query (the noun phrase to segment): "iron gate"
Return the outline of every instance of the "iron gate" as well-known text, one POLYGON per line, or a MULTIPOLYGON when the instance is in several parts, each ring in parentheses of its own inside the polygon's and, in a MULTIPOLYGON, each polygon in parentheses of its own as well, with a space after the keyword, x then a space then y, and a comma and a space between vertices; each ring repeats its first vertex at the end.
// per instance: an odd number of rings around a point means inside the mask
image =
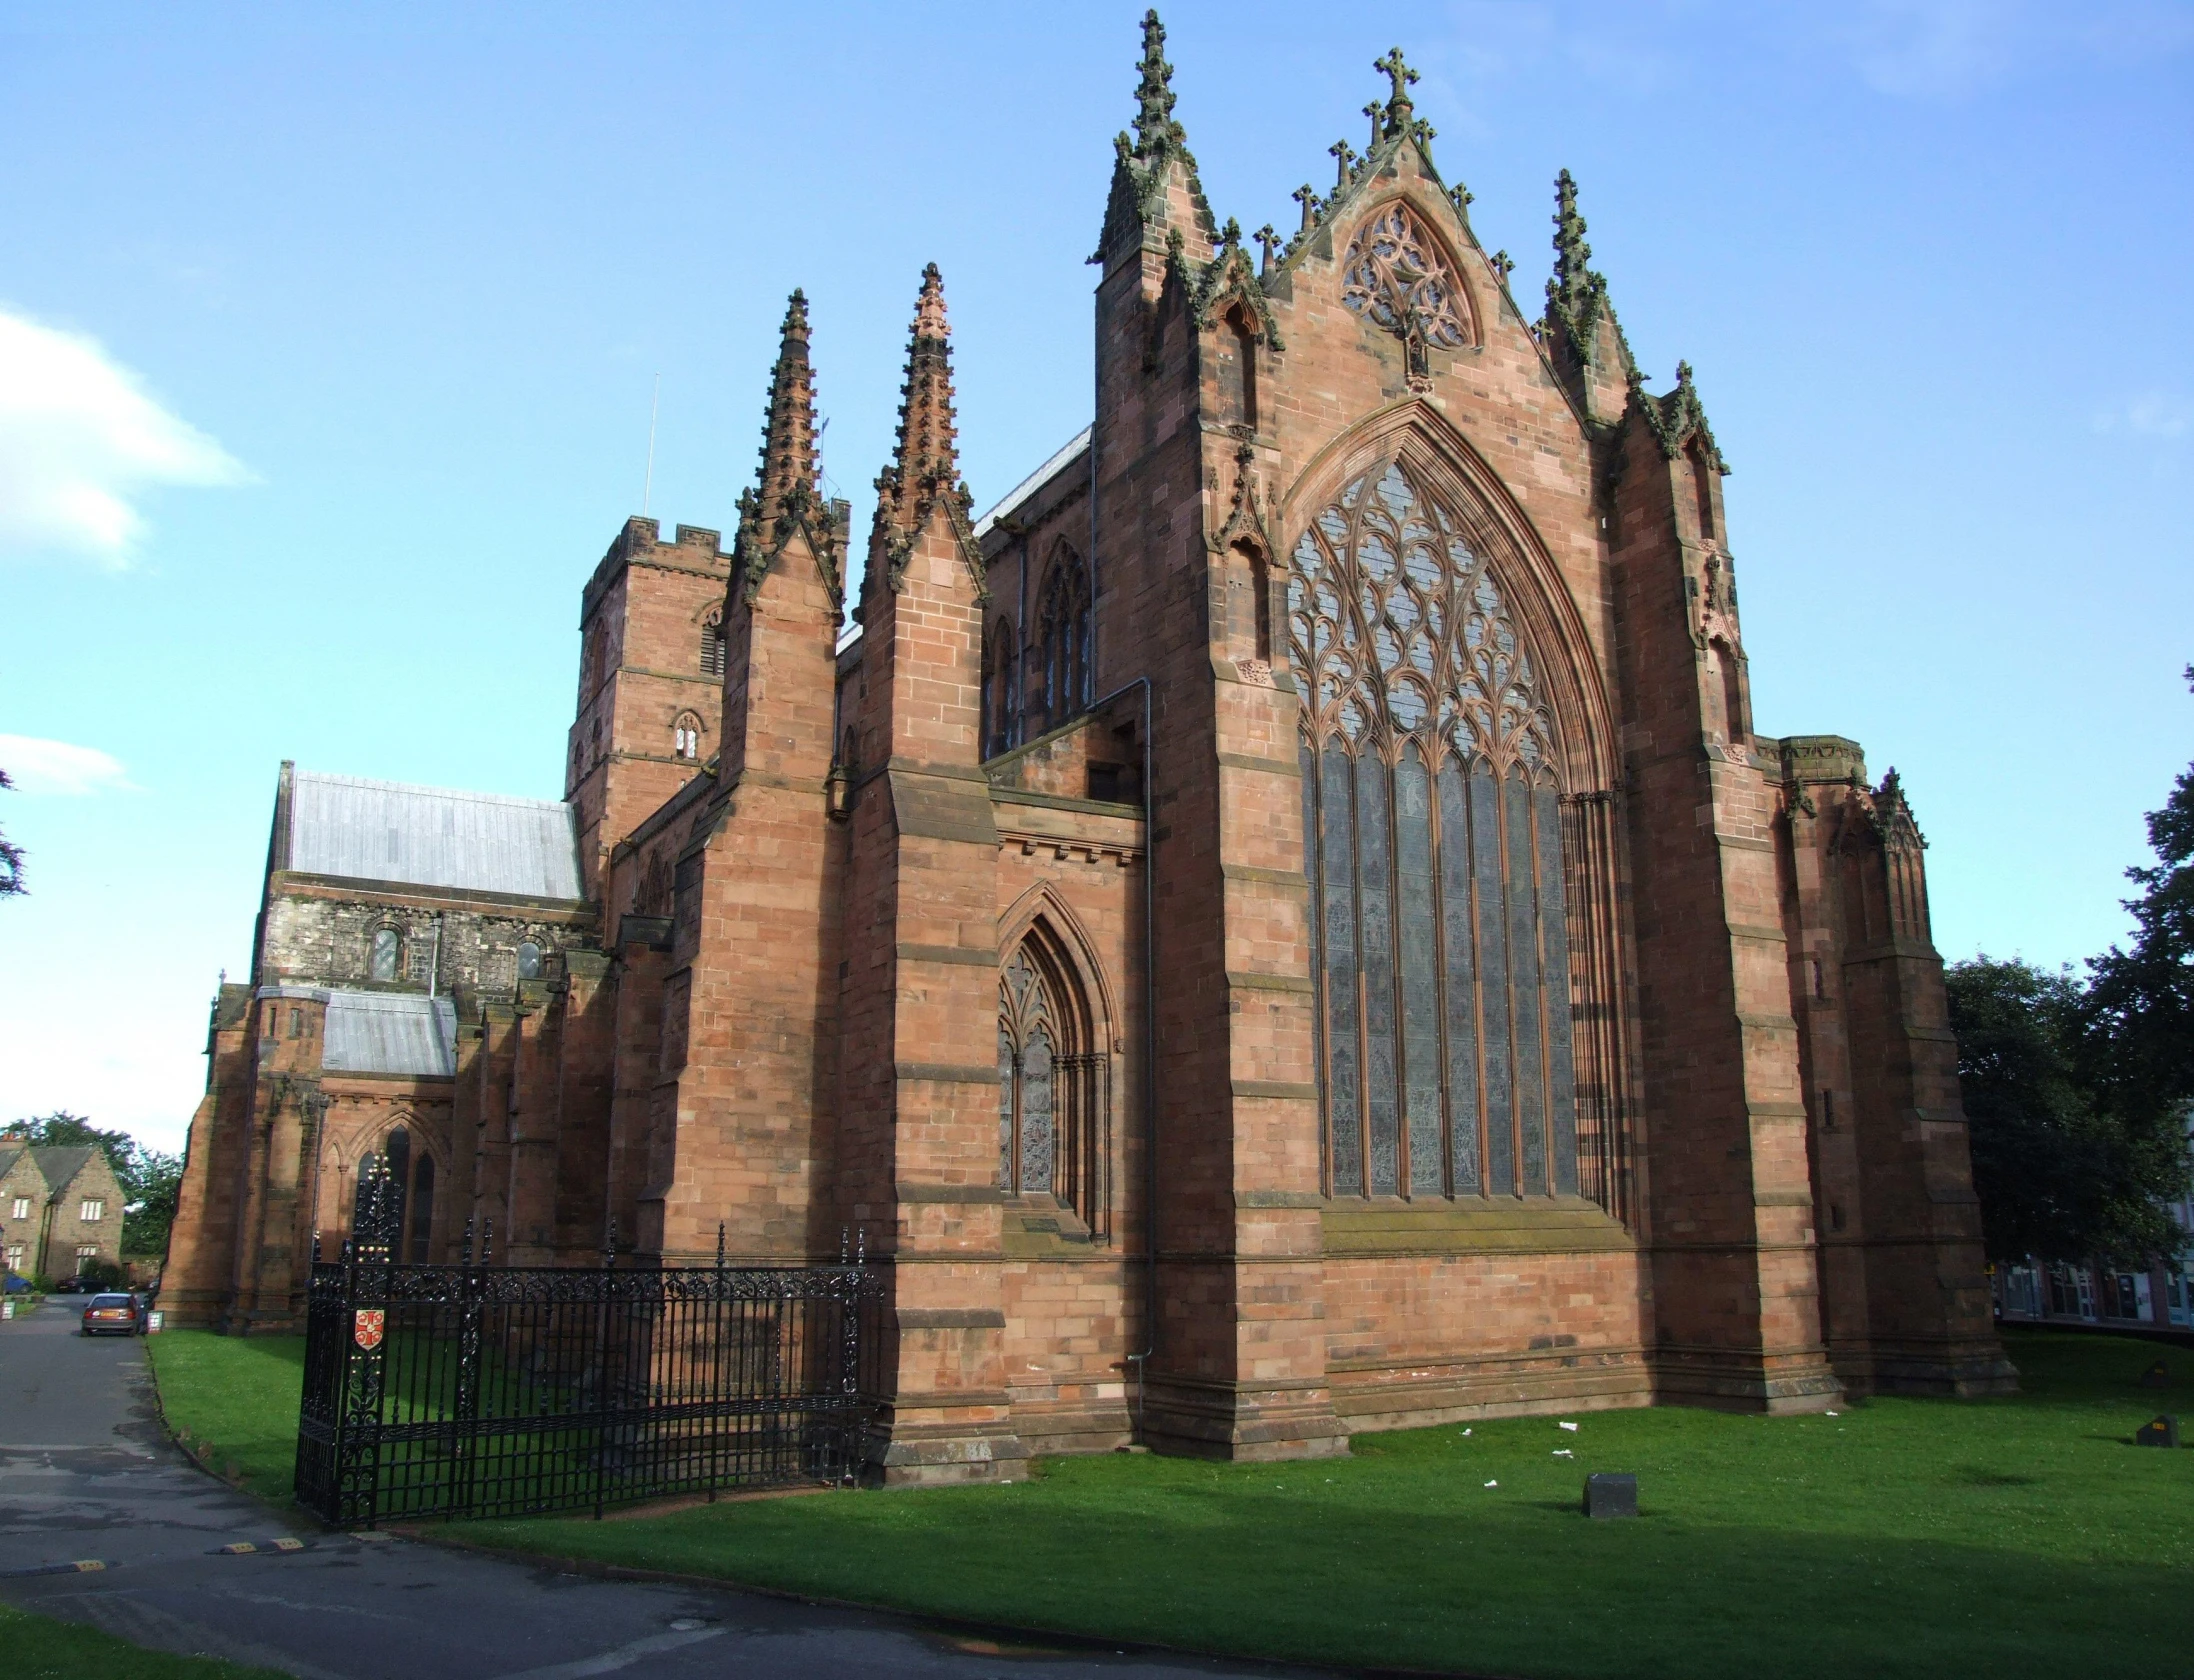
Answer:
POLYGON ((615 1270, 613 1252, 599 1268, 493 1266, 490 1233, 474 1261, 469 1226, 458 1265, 397 1264, 390 1260, 398 1197, 376 1187, 360 1198, 357 1233, 336 1262, 313 1264, 295 1478, 297 1500, 330 1523, 353 1528, 391 1519, 501 1516, 585 1508, 729 1488, 850 1480, 859 1471, 870 1410, 864 1358, 874 1358, 879 1287, 861 1263, 797 1269, 739 1268, 716 1266, 615 1270))

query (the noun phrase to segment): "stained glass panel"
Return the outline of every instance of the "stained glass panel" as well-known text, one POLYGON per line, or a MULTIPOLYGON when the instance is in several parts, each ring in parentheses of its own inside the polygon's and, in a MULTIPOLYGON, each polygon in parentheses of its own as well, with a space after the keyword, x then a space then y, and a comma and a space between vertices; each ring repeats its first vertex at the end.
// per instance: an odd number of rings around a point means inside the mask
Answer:
POLYGON ((1294 550, 1288 596, 1293 661, 1304 702, 1302 748, 1306 868, 1312 891, 1317 1054, 1333 1193, 1340 1195, 1534 1194, 1573 1190, 1575 1115, 1553 726, 1524 637, 1485 558, 1462 535, 1465 521, 1425 494, 1404 462, 1390 459, 1351 481, 1302 534, 1294 550))

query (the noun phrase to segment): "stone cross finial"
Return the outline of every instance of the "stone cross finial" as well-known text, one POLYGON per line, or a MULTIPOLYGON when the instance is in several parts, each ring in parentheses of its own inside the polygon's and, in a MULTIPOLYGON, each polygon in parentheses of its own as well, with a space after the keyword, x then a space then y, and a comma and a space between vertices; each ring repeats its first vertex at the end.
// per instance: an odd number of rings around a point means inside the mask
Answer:
POLYGON ((1386 110, 1386 135, 1406 132, 1413 105, 1407 93, 1407 86, 1420 80, 1419 74, 1405 64, 1400 47, 1396 45, 1384 57, 1375 61, 1373 67, 1390 77, 1392 92, 1386 110))
POLYGON ((1290 195, 1302 208, 1302 231, 1307 232, 1315 222, 1319 208, 1319 201, 1311 184, 1305 183, 1290 195))
POLYGON ((1370 147, 1375 150, 1381 135, 1381 126, 1384 113, 1383 107, 1376 101, 1372 101, 1362 108, 1363 114, 1370 120, 1371 128, 1370 147))
POLYGON ((1251 237, 1261 246, 1262 255, 1259 276, 1268 275, 1273 265, 1274 252, 1280 241, 1273 226, 1269 222, 1258 229, 1251 237))
POLYGON ((1499 276, 1502 284, 1506 286, 1515 266, 1514 261, 1504 249, 1496 252, 1490 260, 1491 265, 1499 276))
POLYGON ((1343 138, 1327 149, 1338 160, 1336 193, 1347 185, 1356 156, 1353 147, 1343 138))

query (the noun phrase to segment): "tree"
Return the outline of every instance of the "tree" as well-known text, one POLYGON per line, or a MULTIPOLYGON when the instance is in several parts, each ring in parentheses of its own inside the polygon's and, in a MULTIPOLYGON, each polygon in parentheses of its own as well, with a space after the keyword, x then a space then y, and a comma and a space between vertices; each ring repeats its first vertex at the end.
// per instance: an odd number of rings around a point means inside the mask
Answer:
MULTIPOLYGON (((0 833, 0 898, 22 894, 27 891, 23 879, 23 854, 21 848, 6 839, 4 833, 0 833)), ((12 790, 14 785, 7 772, 0 768, 0 790, 12 790)))
POLYGON ((126 1132, 97 1128, 86 1118, 62 1110, 46 1116, 18 1121, 10 1130, 22 1133, 29 1144, 39 1147, 93 1146, 103 1149, 125 1196, 122 1250, 126 1255, 149 1257, 164 1254, 168 1232, 177 1208, 183 1163, 180 1155, 151 1149, 126 1132))
MULTIPOLYGON (((2154 867, 2128 869, 2128 877, 2145 890, 2124 905, 2137 922, 2131 950, 2112 949, 2092 961, 2087 997, 2087 1074, 2114 1109, 2177 1141, 2187 1103, 2194 1098, 2194 764, 2178 777, 2163 807, 2146 817, 2148 840, 2159 861, 2154 867)), ((2187 667, 2186 680, 2194 688, 2194 666, 2187 667)))
POLYGON ((1992 1261, 2084 1261, 2094 1256, 2140 1263, 2175 1246, 2177 1234, 2161 1203, 2175 1188, 2168 1161, 2162 1171, 2139 1131, 2100 1107, 2081 1066, 2087 1022, 2084 992, 2072 972, 2047 973, 2021 961, 1999 961, 1983 956, 1949 966, 1946 978, 1986 1248, 1992 1261))

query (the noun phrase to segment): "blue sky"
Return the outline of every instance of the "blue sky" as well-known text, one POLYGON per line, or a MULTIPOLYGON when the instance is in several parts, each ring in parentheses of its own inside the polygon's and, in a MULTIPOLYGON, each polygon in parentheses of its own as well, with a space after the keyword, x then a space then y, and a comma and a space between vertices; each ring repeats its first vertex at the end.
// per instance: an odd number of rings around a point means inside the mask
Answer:
MULTIPOLYGON (((889 449, 906 326, 922 264, 942 264, 955 326, 965 470, 986 503, 1088 419, 1091 270, 1114 133, 1131 119, 1139 7, 805 4, 799 7, 0 7, 0 761, 24 786, 0 797, 0 827, 28 849, 32 896, 0 905, 0 1118, 66 1106, 174 1147, 202 1086, 204 1013, 218 970, 244 971, 278 763, 554 798, 573 693, 579 586, 643 491, 651 386, 662 377, 653 513, 723 527, 752 471, 775 327, 792 285, 811 295, 828 471, 860 508, 889 449)), ((1927 835, 1939 944, 2073 962, 2123 934, 2121 869, 2145 859, 2140 819, 2194 754, 2194 569, 2184 504, 2194 475, 2194 338, 2184 309, 2194 224, 2194 4, 1395 4, 1166 7, 1179 108, 1217 214, 1288 228, 1298 183, 1329 184, 1335 138, 1361 145, 1374 56, 1403 44, 1444 173, 1471 185, 1480 238, 1516 257, 1518 298, 1535 298, 1548 266, 1552 176, 1570 167, 1617 310, 1657 390, 1687 357, 1734 472, 1726 488, 1761 730, 1847 733, 1903 772, 1927 835)))

